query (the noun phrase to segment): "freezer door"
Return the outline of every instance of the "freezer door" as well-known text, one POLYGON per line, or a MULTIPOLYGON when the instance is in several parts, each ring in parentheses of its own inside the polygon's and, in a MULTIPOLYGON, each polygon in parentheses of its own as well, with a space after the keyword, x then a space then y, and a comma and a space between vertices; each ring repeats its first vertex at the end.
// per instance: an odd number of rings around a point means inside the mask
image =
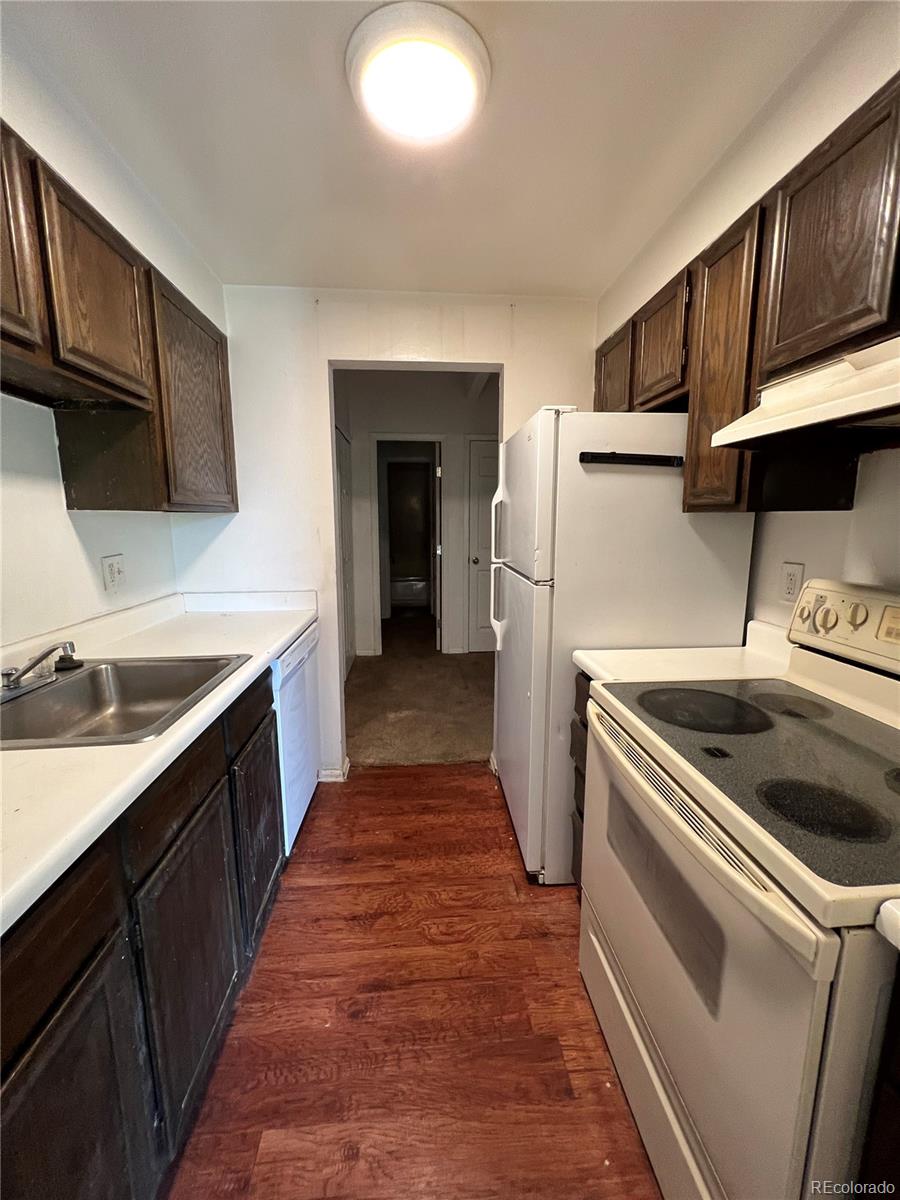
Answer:
POLYGON ((504 566, 495 569, 495 614, 502 630, 496 660, 494 759, 527 871, 536 873, 542 869, 544 790, 548 680, 548 659, 552 617, 553 587, 535 584, 504 566))
POLYGON ((494 534, 494 560, 507 564, 527 578, 537 581, 548 581, 553 579, 553 542, 555 519, 556 461, 557 430, 560 408, 542 408, 501 446, 498 487, 493 506, 494 534))

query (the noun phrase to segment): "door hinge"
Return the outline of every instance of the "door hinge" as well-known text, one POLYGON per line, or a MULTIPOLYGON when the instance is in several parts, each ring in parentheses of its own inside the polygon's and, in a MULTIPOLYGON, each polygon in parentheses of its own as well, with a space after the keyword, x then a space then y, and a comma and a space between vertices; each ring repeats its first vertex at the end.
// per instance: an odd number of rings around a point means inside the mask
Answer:
POLYGON ((686 306, 689 303, 691 298, 691 286, 689 282, 685 287, 685 295, 684 302, 686 306))
POLYGON ((686 345, 682 350, 682 367, 686 366, 687 362, 688 352, 686 345))
POLYGON ((436 547, 436 554, 439 558, 440 557, 442 556, 442 547, 439 543, 436 547))
POLYGON ((435 469, 435 474, 437 478, 442 478, 442 467, 438 465, 435 469))
POLYGON ((140 923, 136 920, 133 925, 135 946, 139 951, 143 951, 143 940, 140 923))

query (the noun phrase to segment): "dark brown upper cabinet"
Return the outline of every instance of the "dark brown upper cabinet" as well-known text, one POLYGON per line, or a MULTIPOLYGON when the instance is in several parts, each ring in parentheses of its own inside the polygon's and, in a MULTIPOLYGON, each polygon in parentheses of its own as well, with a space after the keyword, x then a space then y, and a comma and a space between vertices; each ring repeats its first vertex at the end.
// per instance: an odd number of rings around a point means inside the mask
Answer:
POLYGON ((36 218, 29 163, 24 146, 16 135, 4 128, 0 149, 2 153, 2 271, 0 277, 2 296, 0 303, 0 331, 29 347, 41 347, 47 339, 46 319, 36 218))
POLYGON ((115 229, 44 163, 37 162, 37 175, 56 357, 63 365, 95 376, 143 401, 143 407, 149 407, 156 391, 147 267, 142 257, 115 229))
POLYGON ((690 293, 689 269, 685 268, 634 315, 634 344, 632 386, 632 406, 635 410, 659 407, 683 396, 687 388, 687 316, 690 293))
POLYGON ((631 408, 632 351, 634 322, 629 320, 598 347, 595 359, 595 378, 594 411, 623 412, 631 408))
POLYGON ((778 185, 766 202, 774 217, 767 232, 762 305, 760 381, 853 348, 883 339, 898 328, 897 256, 900 221, 900 76, 896 78, 841 126, 778 185))
POLYGON ((691 266, 694 289, 691 311, 690 399, 683 497, 685 512, 742 507, 742 471, 749 456, 738 449, 711 447, 712 433, 746 413, 749 404, 761 211, 757 205, 704 251, 691 266))
POLYGON ((154 270, 152 276, 153 310, 159 356, 162 430, 168 482, 168 506, 174 509, 221 509, 232 512, 237 508, 232 421, 226 337, 201 312, 154 270))

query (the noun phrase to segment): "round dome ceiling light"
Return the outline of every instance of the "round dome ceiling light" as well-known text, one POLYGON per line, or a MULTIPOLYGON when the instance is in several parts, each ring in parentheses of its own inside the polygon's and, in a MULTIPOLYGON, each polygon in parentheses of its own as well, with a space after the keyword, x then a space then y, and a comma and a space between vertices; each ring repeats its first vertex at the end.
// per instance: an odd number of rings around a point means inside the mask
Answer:
POLYGON ((490 78, 490 61, 485 45, 476 30, 459 15, 439 5, 418 0, 406 0, 379 8, 364 18, 351 35, 346 54, 346 72, 357 104, 382 130, 399 139, 420 144, 439 142, 457 133, 470 122, 483 103, 490 78))

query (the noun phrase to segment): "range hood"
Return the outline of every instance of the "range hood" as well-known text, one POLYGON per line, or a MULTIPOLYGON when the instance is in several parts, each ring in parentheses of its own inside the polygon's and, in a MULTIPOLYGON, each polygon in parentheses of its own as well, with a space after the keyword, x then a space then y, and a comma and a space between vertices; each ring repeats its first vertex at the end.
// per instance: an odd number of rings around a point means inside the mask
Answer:
POLYGON ((848 354, 837 361, 761 389, 758 407, 714 433, 711 440, 713 446, 747 446, 769 437, 826 425, 855 426, 900 426, 900 336, 877 345, 848 354))

